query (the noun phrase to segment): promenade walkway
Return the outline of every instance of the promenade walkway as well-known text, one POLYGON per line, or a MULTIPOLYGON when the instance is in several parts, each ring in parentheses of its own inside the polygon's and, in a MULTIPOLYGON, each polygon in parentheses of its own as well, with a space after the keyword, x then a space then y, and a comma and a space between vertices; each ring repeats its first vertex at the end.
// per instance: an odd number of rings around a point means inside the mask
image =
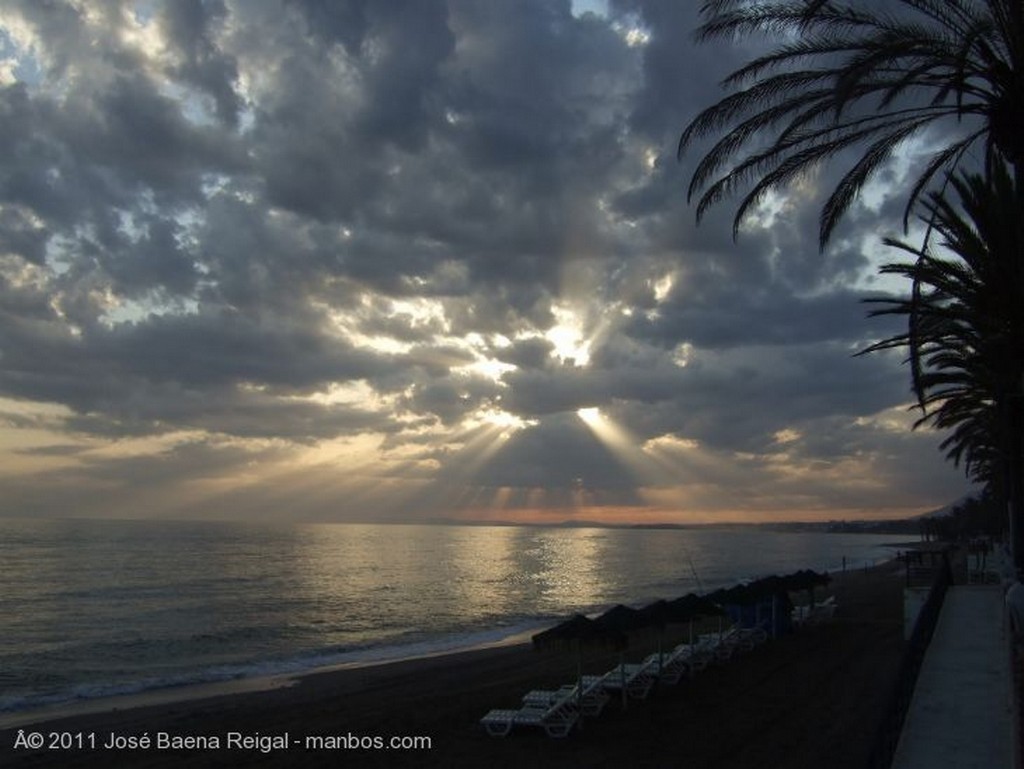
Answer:
POLYGON ((923 662, 892 766, 896 769, 1013 769, 1013 737, 1008 646, 1003 623, 1003 592, 1000 586, 968 586, 951 586, 945 599, 933 637, 923 662))

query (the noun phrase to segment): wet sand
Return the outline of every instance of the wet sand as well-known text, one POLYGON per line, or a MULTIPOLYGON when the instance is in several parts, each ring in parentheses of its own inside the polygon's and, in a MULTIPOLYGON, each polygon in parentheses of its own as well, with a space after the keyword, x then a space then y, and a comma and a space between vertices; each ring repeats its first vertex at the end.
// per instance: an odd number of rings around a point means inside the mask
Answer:
MULTIPOLYGON (((539 730, 522 729, 503 739, 488 737, 478 721, 492 707, 516 707, 525 691, 567 684, 575 677, 577 661, 571 654, 534 652, 528 645, 489 649, 306 676, 291 687, 84 715, 0 731, 0 765, 14 769, 33 767, 337 767, 533 767, 601 766, 799 769, 865 767, 883 706, 891 690, 902 647, 902 567, 894 564, 838 576, 826 592, 835 594, 839 607, 834 620, 770 642, 672 687, 659 688, 645 702, 613 703, 565 740, 550 740, 539 730), (429 737, 428 749, 344 748, 344 744, 396 737, 429 737), (72 743, 69 749, 33 749, 23 745, 32 733, 72 743), (182 743, 188 739, 220 742, 217 750, 182 743), (133 739, 142 744, 148 735, 150 746, 126 747, 133 739), (159 747, 159 735, 176 746, 159 747), (120 746, 104 748, 114 734, 120 746)), ((588 652, 583 670, 600 674, 618 660, 604 651, 588 652)), ((643 649, 633 647, 626 659, 643 657, 643 649)))

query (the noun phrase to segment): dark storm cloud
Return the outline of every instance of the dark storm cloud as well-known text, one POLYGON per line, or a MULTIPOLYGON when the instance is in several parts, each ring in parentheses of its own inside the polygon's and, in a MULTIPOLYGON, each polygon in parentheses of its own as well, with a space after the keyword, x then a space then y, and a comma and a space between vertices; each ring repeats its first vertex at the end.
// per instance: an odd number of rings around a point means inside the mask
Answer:
POLYGON ((490 403, 500 394, 500 390, 494 383, 479 379, 451 378, 436 378, 429 383, 414 388, 411 394, 401 403, 413 413, 434 415, 445 425, 454 425, 481 407, 490 403))
POLYGON ((86 472, 82 475, 91 479, 137 487, 160 486, 171 484, 183 476, 193 480, 218 477, 228 470, 270 462, 287 457, 290 451, 279 446, 255 448, 202 440, 192 440, 154 454, 112 461, 108 458, 91 458, 85 461, 86 472))
POLYGON ((144 214, 132 223, 139 233, 136 238, 114 237, 107 247, 95 249, 96 261, 110 277, 119 292, 129 298, 145 298, 155 292, 169 299, 193 295, 202 276, 197 267, 197 256, 188 243, 185 229, 174 218, 144 214))
POLYGON ((274 396, 305 396, 336 382, 385 377, 408 366, 392 357, 356 349, 337 340, 285 322, 255 324, 234 313, 212 313, 207 315, 153 316, 140 323, 123 323, 109 329, 99 324, 79 336, 62 334, 55 318, 42 322, 11 324, 5 329, 0 385, 11 396, 65 404, 81 415, 68 423, 75 429, 116 435, 120 431, 130 434, 189 427, 239 435, 282 436, 303 440, 371 429, 388 431, 388 417, 373 416, 357 410, 284 400, 274 396))
POLYGON ((685 341, 702 348, 719 349, 751 345, 799 345, 818 342, 848 342, 853 348, 858 340, 889 336, 899 331, 896 322, 882 318, 866 320, 871 307, 865 300, 879 295, 843 289, 820 295, 804 297, 788 292, 779 284, 757 287, 710 279, 705 275, 697 286, 689 282, 659 308, 656 316, 650 319, 639 316, 628 328, 630 335, 656 344, 671 347, 685 341))
MULTIPOLYGON (((532 0, 507 6, 487 0, 380 3, 367 0, 111 3, 9 3, 6 39, 32 76, 0 84, 0 128, 8 148, 0 162, 0 397, 62 405, 69 411, 46 424, 103 439, 191 431, 235 439, 273 438, 304 445, 365 434, 379 436, 381 453, 411 451, 410 478, 432 466, 443 480, 464 441, 466 428, 496 413, 531 420, 478 472, 477 485, 561 488, 565 501, 583 488, 604 489, 604 503, 629 504, 638 478, 574 414, 580 408, 599 408, 643 442, 668 437, 697 441, 716 456, 777 451, 775 433, 789 428, 805 436, 787 450, 835 462, 852 452, 907 452, 909 447, 853 423, 907 400, 906 374, 890 359, 852 359, 851 353, 894 327, 866 322, 860 301, 873 268, 858 236, 891 234, 898 225, 898 194, 855 208, 826 255, 816 249, 817 206, 842 171, 828 166, 731 240, 731 209, 722 205, 696 227, 684 191, 697 153, 675 162, 678 132, 699 109, 719 98, 718 80, 749 56, 751 48, 691 44, 697 4, 633 0, 612 3, 612 17, 574 16, 569 2, 532 0), (591 360, 572 366, 548 332, 569 317, 591 360)), ((139 471, 186 477, 188 456, 205 457, 224 474, 244 460, 216 442, 181 445, 139 471)), ((109 483, 115 464, 83 466, 81 472, 109 483)), ((906 184, 895 168, 886 184, 906 184)))
POLYGON ((213 101, 218 118, 225 124, 234 127, 237 123, 241 100, 235 89, 238 76, 237 64, 234 58, 218 49, 215 37, 217 28, 222 26, 227 16, 225 5, 219 0, 182 0, 164 5, 161 11, 161 20, 169 41, 169 47, 178 53, 180 60, 171 67, 173 75, 196 88, 213 101))
POLYGON ((611 4, 616 12, 627 19, 637 18, 651 38, 643 50, 644 88, 636 99, 630 115, 630 124, 636 130, 654 138, 665 139, 667 125, 676 139, 678 129, 700 109, 720 99, 720 82, 749 56, 749 49, 721 46, 701 46, 694 43, 693 34, 701 19, 699 12, 702 3, 675 2, 671 0, 614 0, 611 4))
POLYGON ((718 353, 698 353, 684 368, 653 357, 645 361, 633 357, 631 364, 602 369, 599 362, 588 369, 566 366, 537 370, 521 370, 504 376, 510 390, 501 403, 505 408, 527 418, 616 403, 614 411, 642 440, 672 433, 717 448, 738 451, 765 451, 773 442, 778 431, 828 418, 852 420, 870 415, 909 398, 904 372, 894 376, 892 360, 852 358, 848 347, 838 344, 793 344, 782 346, 747 346, 718 353))
POLYGON ((538 338, 522 340, 504 349, 499 349, 494 352, 496 359, 513 365, 521 369, 536 369, 545 367, 550 360, 554 347, 549 340, 538 338))
POLYGON ((516 433, 499 449, 495 461, 487 464, 483 470, 473 477, 476 482, 486 487, 541 488, 630 491, 635 488, 638 480, 606 446, 593 440, 593 436, 584 423, 573 415, 562 415, 516 433))
MULTIPOLYGON (((207 482, 215 483, 225 475, 249 472, 255 475, 278 462, 289 460, 294 451, 280 445, 242 445, 206 440, 189 440, 175 446, 144 455, 111 457, 82 454, 76 467, 45 471, 36 477, 28 476, 11 479, 5 488, 17 503, 19 515, 64 515, 108 517, 113 513, 142 518, 169 514, 188 517, 196 512, 181 502, 183 481, 193 486, 207 482)), ((214 505, 202 509, 206 517, 232 516, 230 511, 214 505)), ((265 500, 269 490, 262 486, 257 494, 246 500, 252 510, 261 493, 265 500)))
POLYGON ((124 186, 123 194, 152 191, 157 200, 165 199, 172 204, 182 200, 199 201, 201 174, 234 167, 234 149, 223 134, 209 127, 194 125, 187 120, 179 102, 159 93, 151 79, 136 72, 118 72, 107 86, 64 111, 69 118, 62 127, 69 151, 101 169, 113 171, 124 186))

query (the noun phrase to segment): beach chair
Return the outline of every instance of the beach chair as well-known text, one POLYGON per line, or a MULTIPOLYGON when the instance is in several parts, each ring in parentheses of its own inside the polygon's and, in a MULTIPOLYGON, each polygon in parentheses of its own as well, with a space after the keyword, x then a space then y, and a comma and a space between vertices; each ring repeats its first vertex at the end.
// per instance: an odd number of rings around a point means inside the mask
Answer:
POLYGON ((683 677, 690 675, 698 669, 703 669, 707 664, 706 659, 702 661, 695 645, 685 644, 679 644, 659 659, 659 654, 651 655, 649 659, 653 659, 659 665, 658 680, 675 686, 683 677))
POLYGON ((507 709, 492 709, 480 721, 489 735, 495 737, 506 737, 515 726, 541 727, 550 738, 565 738, 579 719, 580 713, 572 698, 564 698, 547 705, 525 705, 517 710, 507 709))
POLYGON ((833 619, 837 606, 834 595, 827 598, 812 609, 807 620, 808 624, 815 624, 833 619))
POLYGON ((716 660, 716 650, 718 643, 718 638, 716 633, 708 637, 702 637, 697 640, 697 643, 690 645, 690 665, 691 673, 699 672, 707 668, 707 666, 716 660))
POLYGON ((768 632, 763 627, 757 626, 752 627, 734 628, 727 634, 725 642, 731 646, 734 653, 738 651, 748 652, 768 639, 768 632))
POLYGON ((700 642, 705 649, 709 651, 710 661, 719 662, 724 662, 730 659, 737 648, 733 634, 735 629, 730 629, 723 632, 704 634, 700 636, 700 642))
POLYGON ((830 619, 834 616, 837 606, 834 595, 828 597, 823 601, 814 606, 806 605, 795 607, 791 616, 795 625, 800 626, 805 626, 817 624, 830 619))
POLYGON ((587 717, 598 717, 610 699, 609 695, 600 684, 595 681, 588 686, 584 685, 580 692, 576 684, 570 684, 563 686, 556 690, 532 690, 523 696, 523 706, 546 707, 564 699, 570 699, 576 702, 583 715, 587 717))
POLYGON ((649 694, 658 679, 658 655, 652 655, 640 663, 623 663, 613 668, 601 676, 584 676, 582 680, 585 686, 599 686, 608 691, 621 692, 624 698, 645 699, 649 694))
POLYGON ((749 648, 765 643, 770 637, 768 630, 763 625, 745 628, 740 631, 744 643, 749 645, 749 648))

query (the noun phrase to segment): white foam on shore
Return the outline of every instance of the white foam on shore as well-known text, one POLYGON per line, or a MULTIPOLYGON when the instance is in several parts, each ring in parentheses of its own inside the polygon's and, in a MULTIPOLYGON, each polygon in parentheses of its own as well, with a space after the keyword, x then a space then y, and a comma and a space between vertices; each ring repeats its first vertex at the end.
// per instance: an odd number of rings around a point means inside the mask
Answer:
POLYGON ((338 655, 334 661, 317 664, 308 663, 297 667, 292 672, 237 677, 227 680, 164 686, 135 692, 91 697, 84 695, 77 699, 0 713, 0 729, 11 729, 66 718, 124 711, 153 706, 160 706, 240 694, 270 691, 296 685, 305 677, 326 673, 439 657, 492 648, 508 647, 527 643, 533 634, 545 628, 546 624, 448 638, 405 645, 376 647, 338 655))
POLYGON ((134 693, 76 700, 31 709, 0 714, 0 729, 10 729, 65 718, 135 709, 150 706, 205 699, 221 696, 285 688, 297 684, 298 678, 289 676, 270 676, 261 678, 243 678, 227 681, 184 685, 134 693))

